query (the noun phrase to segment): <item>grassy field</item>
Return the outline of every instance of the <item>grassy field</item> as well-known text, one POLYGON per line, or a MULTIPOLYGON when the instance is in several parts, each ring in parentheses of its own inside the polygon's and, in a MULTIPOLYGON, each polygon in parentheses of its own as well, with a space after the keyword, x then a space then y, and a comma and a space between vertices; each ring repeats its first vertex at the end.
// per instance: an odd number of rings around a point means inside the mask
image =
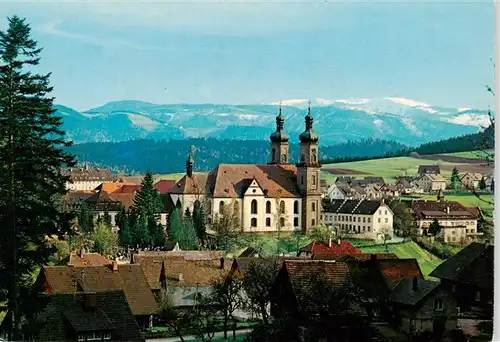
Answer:
MULTIPOLYGON (((435 269, 438 265, 442 263, 442 260, 422 248, 412 241, 403 243, 393 244, 388 244, 388 253, 394 253, 399 258, 415 258, 418 262, 421 269, 422 273, 426 276, 435 269)), ((361 250, 366 253, 386 253, 386 248, 382 245, 375 245, 377 246, 361 247, 361 250)))
MULTIPOLYGON (((386 181, 393 182, 395 181, 394 177, 404 175, 404 170, 406 170, 408 175, 416 175, 418 170, 418 166, 426 164, 436 165, 456 165, 456 163, 449 163, 438 160, 431 160, 419 159, 408 157, 397 157, 393 158, 389 158, 360 161, 343 163, 327 164, 323 166, 323 169, 338 168, 351 169, 367 173, 371 175, 383 177, 386 181)), ((442 170, 442 174, 445 178, 449 178, 451 175, 451 171, 442 170)), ((342 175, 330 174, 328 177, 335 178, 342 175)), ((369 175, 358 175, 360 174, 351 176, 362 177, 369 175)), ((328 173, 323 171, 323 174, 328 173)))
MULTIPOLYGON (((446 153, 446 155, 447 155, 459 157, 477 159, 484 159, 485 157, 485 151, 467 151, 469 152, 464 152, 446 153)), ((490 154, 494 152, 494 150, 487 150, 486 153, 490 154)))

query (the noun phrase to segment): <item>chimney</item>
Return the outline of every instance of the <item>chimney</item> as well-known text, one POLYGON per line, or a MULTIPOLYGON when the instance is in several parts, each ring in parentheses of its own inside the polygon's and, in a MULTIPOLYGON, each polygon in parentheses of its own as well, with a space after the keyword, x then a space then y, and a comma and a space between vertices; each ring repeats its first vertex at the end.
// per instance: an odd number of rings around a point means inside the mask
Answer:
POLYGON ((332 246, 332 239, 330 236, 329 241, 329 248, 333 247, 332 246))
POLYGON ((413 277, 413 285, 412 287, 413 291, 417 291, 418 289, 418 277, 413 277))
POLYGON ((184 281, 183 274, 184 273, 179 273, 178 280, 179 282, 183 282, 184 281))
POLYGON ((221 257, 220 260, 220 269, 223 270, 224 268, 225 261, 224 257, 221 257))
POLYGON ((118 271, 118 264, 117 260, 114 260, 112 263, 112 267, 113 273, 117 273, 118 271))

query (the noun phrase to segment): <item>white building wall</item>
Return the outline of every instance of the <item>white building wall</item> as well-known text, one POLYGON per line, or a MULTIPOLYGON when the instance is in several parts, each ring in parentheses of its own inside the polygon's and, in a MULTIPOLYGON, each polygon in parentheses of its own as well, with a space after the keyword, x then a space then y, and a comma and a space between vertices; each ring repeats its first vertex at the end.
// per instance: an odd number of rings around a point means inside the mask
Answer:
POLYGON ((104 182, 102 181, 74 181, 73 183, 67 182, 66 183, 66 188, 70 191, 84 191, 93 190, 99 186, 104 182))

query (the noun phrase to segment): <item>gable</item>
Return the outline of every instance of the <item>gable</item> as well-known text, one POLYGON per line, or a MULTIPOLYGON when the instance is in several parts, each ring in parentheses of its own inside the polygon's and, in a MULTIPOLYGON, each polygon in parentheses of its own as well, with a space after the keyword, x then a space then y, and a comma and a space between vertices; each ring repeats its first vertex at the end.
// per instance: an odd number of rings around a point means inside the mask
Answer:
POLYGON ((244 193, 244 197, 264 196, 264 193, 256 179, 253 179, 247 189, 244 193))

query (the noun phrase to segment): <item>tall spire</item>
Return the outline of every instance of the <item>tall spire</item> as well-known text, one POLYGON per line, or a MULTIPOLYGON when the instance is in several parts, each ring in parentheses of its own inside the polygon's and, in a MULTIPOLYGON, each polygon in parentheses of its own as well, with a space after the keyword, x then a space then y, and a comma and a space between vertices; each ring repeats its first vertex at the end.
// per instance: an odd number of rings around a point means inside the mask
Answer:
POLYGON ((279 112, 276 118, 276 131, 271 134, 270 139, 271 141, 276 142, 286 142, 290 139, 289 138, 288 134, 285 132, 284 127, 284 117, 282 113, 282 104, 280 100, 279 108, 279 112))
POLYGON ((300 134, 299 139, 303 142, 317 142, 319 139, 318 135, 313 131, 313 118, 311 114, 311 103, 312 102, 308 101, 308 113, 305 118, 305 130, 304 132, 300 134))
POLYGON ((194 160, 193 159, 191 153, 190 153, 186 162, 186 174, 188 177, 192 177, 193 173, 194 160))

